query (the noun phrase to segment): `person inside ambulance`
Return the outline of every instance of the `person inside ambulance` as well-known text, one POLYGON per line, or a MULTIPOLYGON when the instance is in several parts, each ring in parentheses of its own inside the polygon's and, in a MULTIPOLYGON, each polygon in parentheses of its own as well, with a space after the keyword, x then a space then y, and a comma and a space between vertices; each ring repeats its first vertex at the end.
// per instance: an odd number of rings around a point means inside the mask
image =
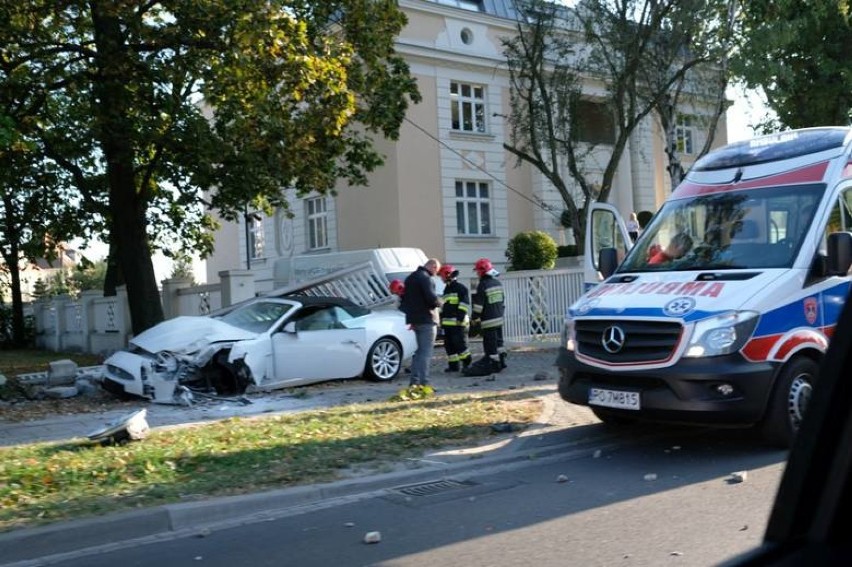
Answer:
POLYGON ((663 264, 681 258, 692 248, 693 242, 692 238, 684 232, 680 232, 675 235, 664 249, 657 249, 650 257, 648 261, 649 265, 663 264))

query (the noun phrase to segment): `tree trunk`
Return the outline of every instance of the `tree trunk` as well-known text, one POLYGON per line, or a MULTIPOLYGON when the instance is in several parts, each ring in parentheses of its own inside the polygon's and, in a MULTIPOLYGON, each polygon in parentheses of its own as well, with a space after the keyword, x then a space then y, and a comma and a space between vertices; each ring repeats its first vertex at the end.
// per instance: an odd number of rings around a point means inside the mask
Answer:
POLYGON ((97 54, 98 75, 95 81, 95 91, 98 99, 95 110, 99 124, 99 140, 106 159, 109 188, 109 207, 111 224, 110 247, 115 249, 118 266, 126 281, 133 333, 137 334, 164 320, 163 311, 155 275, 147 233, 146 215, 148 203, 148 188, 139 186, 134 170, 135 160, 132 137, 134 130, 130 115, 133 98, 131 87, 138 88, 133 79, 135 65, 129 50, 124 42, 119 19, 112 14, 110 2, 92 2, 92 13, 97 54))
POLYGON ((8 247, 2 255, 10 276, 12 304, 12 347, 24 347, 27 339, 23 311, 23 305, 19 263, 20 245, 20 237, 18 220, 13 200, 9 195, 4 194, 4 207, 6 214, 4 231, 8 247))

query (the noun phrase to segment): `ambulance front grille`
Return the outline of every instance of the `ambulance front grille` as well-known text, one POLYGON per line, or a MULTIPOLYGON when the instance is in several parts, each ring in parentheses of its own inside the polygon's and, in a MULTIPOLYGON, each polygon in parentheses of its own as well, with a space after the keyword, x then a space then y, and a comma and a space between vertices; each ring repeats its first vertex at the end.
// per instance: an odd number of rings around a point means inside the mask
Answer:
POLYGON ((677 347, 682 331, 681 323, 671 322, 599 320, 576 320, 575 325, 578 353, 608 363, 625 364, 629 363, 646 364, 667 360, 677 347), (605 342, 609 348, 605 348, 605 342))

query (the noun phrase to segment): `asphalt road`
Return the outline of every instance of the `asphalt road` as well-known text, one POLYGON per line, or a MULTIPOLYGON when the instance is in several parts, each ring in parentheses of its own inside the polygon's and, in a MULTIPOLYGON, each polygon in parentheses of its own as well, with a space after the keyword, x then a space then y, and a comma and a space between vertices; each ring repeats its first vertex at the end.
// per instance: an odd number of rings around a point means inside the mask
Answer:
MULTIPOLYGON (((320 485, 175 505, 0 534, 0 564, 19 567, 38 565, 326 565, 530 565, 657 565, 670 562, 680 565, 709 565, 759 542, 786 454, 768 450, 740 432, 711 432, 647 426, 627 432, 607 430, 587 408, 564 403, 556 393, 555 349, 523 349, 510 354, 509 368, 496 376, 473 378, 441 373, 444 363, 438 351, 433 368, 433 384, 441 392, 529 389, 542 399, 545 408, 535 425, 521 434, 508 433, 487 444, 435 452, 400 464, 393 472, 320 485), (748 483, 731 484, 728 476, 736 470, 750 470, 748 483), (382 533, 381 543, 362 543, 368 530, 382 533), (405 494, 404 487, 414 487, 416 494, 405 494)), ((146 404, 151 427, 167 427, 240 415, 300 411, 330 405, 389 398, 408 382, 404 378, 392 383, 345 381, 250 397, 251 405, 218 400, 191 408, 146 404)), ((86 434, 114 416, 97 414, 56 417, 52 420, 20 424, 0 423, 3 440, 17 435, 20 442, 67 439, 86 434)))
POLYGON ((145 566, 172 567, 195 565, 226 567, 237 565, 321 567, 339 565, 433 566, 437 565, 506 566, 624 565, 629 566, 711 566, 760 544, 773 497, 784 466, 785 453, 761 447, 734 432, 674 432, 670 429, 646 428, 614 438, 599 425, 585 425, 554 433, 562 442, 553 454, 495 467, 484 465, 464 474, 436 475, 416 482, 392 485, 365 493, 335 498, 209 529, 195 529, 80 556, 70 556, 45 564, 79 567, 145 566), (747 471, 743 482, 735 482, 732 472, 747 471), (377 543, 365 543, 368 537, 381 538, 377 543))

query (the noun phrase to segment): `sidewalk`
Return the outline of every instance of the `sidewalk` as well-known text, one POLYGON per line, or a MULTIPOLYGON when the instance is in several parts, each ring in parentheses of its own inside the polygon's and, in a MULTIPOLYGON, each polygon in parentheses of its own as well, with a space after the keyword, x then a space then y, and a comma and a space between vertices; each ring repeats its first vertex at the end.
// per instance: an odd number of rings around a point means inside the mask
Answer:
MULTIPOLYGON (((380 474, 352 471, 350 478, 337 482, 179 504, 166 505, 127 513, 0 533, 0 565, 28 566, 46 564, 38 559, 65 554, 80 555, 99 547, 132 540, 168 537, 281 515, 331 499, 363 496, 388 488, 473 473, 480 467, 510 466, 535 454, 537 458, 572 450, 580 451, 584 445, 595 440, 600 428, 588 426, 600 423, 587 408, 568 404, 561 400, 556 389, 555 348, 514 350, 510 352, 507 369, 491 377, 467 377, 441 372, 446 362, 437 348, 432 370, 432 382, 439 394, 466 391, 499 391, 523 389, 533 391, 543 402, 543 411, 538 421, 524 432, 502 434, 481 445, 435 451, 397 464, 392 471, 380 474)), ((178 426, 182 424, 220 419, 237 415, 288 413, 336 405, 387 399, 408 383, 405 375, 390 383, 371 383, 358 380, 300 388, 298 396, 277 393, 250 395, 251 405, 218 401, 191 408, 139 404, 149 410, 147 420, 152 428, 178 426)), ((61 440, 84 436, 130 410, 97 414, 73 415, 26 423, 0 422, 2 445, 61 440)))

